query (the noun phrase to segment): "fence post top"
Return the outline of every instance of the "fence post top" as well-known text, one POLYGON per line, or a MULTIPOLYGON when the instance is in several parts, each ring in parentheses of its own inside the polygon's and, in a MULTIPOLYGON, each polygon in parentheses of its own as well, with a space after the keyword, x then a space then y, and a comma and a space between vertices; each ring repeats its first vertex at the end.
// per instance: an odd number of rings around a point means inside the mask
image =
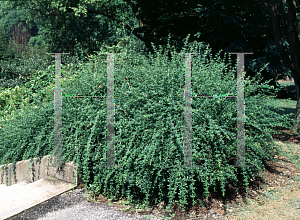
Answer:
POLYGON ((229 54, 238 54, 236 55, 243 54, 253 54, 253 52, 229 52, 229 54))
POLYGON ((100 54, 123 54, 121 53, 116 53, 107 52, 103 53, 97 53, 100 54))
POLYGON ((71 53, 47 53, 45 54, 52 56, 50 57, 55 57, 55 55, 69 54, 71 53))
POLYGON ((58 54, 71 54, 69 53, 60 53, 56 52, 58 53, 45 53, 48 54, 55 54, 53 55, 58 54))
POLYGON ((201 54, 199 53, 174 53, 177 54, 201 54))

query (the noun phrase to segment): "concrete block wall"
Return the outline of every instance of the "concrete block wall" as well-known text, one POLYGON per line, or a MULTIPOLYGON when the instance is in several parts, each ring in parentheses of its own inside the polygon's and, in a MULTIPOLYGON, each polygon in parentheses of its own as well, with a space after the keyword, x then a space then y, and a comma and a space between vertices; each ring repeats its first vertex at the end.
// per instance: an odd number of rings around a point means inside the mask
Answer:
POLYGON ((30 159, 22 161, 17 162, 12 172, 11 177, 11 183, 9 180, 10 170, 13 163, 9 163, 5 168, 5 164, 0 166, 0 184, 6 184, 6 186, 9 186, 25 180, 30 182, 34 182, 45 177, 53 177, 57 179, 65 181, 65 182, 74 183, 74 177, 77 185, 79 183, 83 183, 82 179, 79 179, 78 175, 76 175, 76 168, 72 162, 68 162, 63 165, 60 169, 56 169, 53 165, 52 167, 52 162, 55 157, 52 159, 49 154, 41 158, 34 162, 29 170, 28 175, 27 174, 28 167, 30 166, 30 159))

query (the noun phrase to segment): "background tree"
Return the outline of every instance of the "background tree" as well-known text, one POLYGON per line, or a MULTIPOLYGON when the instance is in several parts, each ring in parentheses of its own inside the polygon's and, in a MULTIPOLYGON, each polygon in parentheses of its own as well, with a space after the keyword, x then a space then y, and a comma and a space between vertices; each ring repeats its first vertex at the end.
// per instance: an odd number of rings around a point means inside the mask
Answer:
MULTIPOLYGON (((285 47, 290 43, 289 47, 297 47, 297 39, 298 35, 296 15, 300 11, 295 6, 297 2, 290 0, 285 4, 280 1, 277 15, 276 1, 272 0, 272 7, 265 1, 256 1, 252 0, 243 2, 237 0, 229 1, 210 1, 206 0, 200 1, 192 0, 187 3, 181 0, 174 0, 150 2, 146 0, 132 1, 128 0, 98 1, 76 0, 78 1, 23 1, 13 2, 14 6, 22 6, 39 15, 41 23, 48 30, 47 41, 56 52, 82 52, 84 56, 98 48, 97 40, 90 35, 103 32, 103 28, 106 24, 109 30, 117 30, 122 26, 140 40, 145 43, 147 50, 153 52, 151 43, 165 45, 169 33, 171 33, 171 39, 179 53, 182 45, 181 40, 191 33, 190 41, 206 42, 212 49, 212 55, 223 48, 222 59, 225 52, 254 52, 253 56, 245 56, 245 64, 246 76, 254 76, 267 63, 271 63, 262 71, 263 81, 272 79, 273 85, 278 74, 280 79, 286 76, 295 77, 296 53, 289 54, 294 57, 293 64, 283 65, 282 60, 287 60, 279 46, 285 47), (280 17, 285 20, 284 12, 289 11, 289 26, 292 31, 287 39, 280 39, 279 35, 287 30, 284 26, 276 28, 276 16, 280 17), (89 25, 82 26, 82 22, 89 25)), ((104 42, 102 34, 100 41, 104 42)), ((112 33, 111 38, 117 36, 112 33)), ((233 66, 237 59, 233 59, 233 66)), ((298 101, 297 110, 299 105, 298 101)))
POLYGON ((8 2, 4 1, 1 1, 0 4, 0 60, 6 60, 13 56, 14 51, 13 51, 11 43, 8 39, 8 35, 7 31, 5 31, 6 22, 2 19, 7 15, 9 10, 11 10, 11 7, 9 7, 8 2))
POLYGON ((21 45, 21 49, 24 50, 29 40, 30 36, 29 30, 28 29, 28 25, 26 23, 22 22, 18 23, 15 23, 11 29, 11 34, 10 36, 13 42, 14 42, 21 45))
MULTIPOLYGON (((31 21, 35 19, 39 22, 39 26, 43 31, 43 38, 46 42, 46 50, 50 52, 69 52, 82 58, 83 58, 88 54, 92 54, 96 51, 99 51, 101 45, 117 41, 116 37, 121 29, 116 31, 116 25, 104 16, 90 13, 86 15, 75 13, 76 7, 80 7, 80 1, 63 1, 62 6, 58 9, 55 3, 47 1, 41 2, 25 1, 23 7, 24 8, 29 8, 32 12, 27 21, 31 21), (65 5, 68 5, 67 10, 65 5)), ((18 4, 21 2, 13 2, 13 4, 18 4)), ((133 21, 128 21, 128 23, 133 24, 133 21)), ((89 7, 93 7, 92 3, 89 7)), ((126 13, 125 8, 123 13, 126 13)))
POLYGON ((296 107, 294 128, 300 133, 300 92, 299 88, 300 84, 300 56, 299 52, 300 46, 299 37, 298 39, 299 32, 297 24, 299 21, 297 23, 296 10, 296 0, 285 0, 287 7, 284 7, 284 3, 280 0, 278 1, 272 0, 272 4, 267 3, 269 1, 261 0, 262 3, 265 7, 269 14, 272 19, 272 24, 273 32, 275 39, 277 49, 279 52, 285 66, 287 66, 291 71, 294 82, 296 87, 297 95, 297 103, 296 107), (282 36, 285 36, 288 42, 288 49, 282 42, 282 36))
POLYGON ((7 44, 5 36, 4 27, 2 22, 0 22, 0 60, 6 59, 5 58, 6 56, 7 44))
MULTIPOLYGON (((168 33, 171 32, 171 41, 176 47, 176 52, 180 51, 183 45, 182 41, 187 35, 191 34, 189 41, 205 42, 211 46, 213 56, 223 48, 222 59, 225 52, 237 51, 242 52, 253 52, 253 55, 245 56, 246 76, 254 76, 266 63, 271 62, 262 74, 264 80, 276 78, 279 73, 283 73, 282 77, 291 76, 289 69, 284 66, 276 49, 270 20, 264 7, 259 1, 248 1, 244 3, 240 1, 198 1, 192 0, 187 3, 180 0, 150 2, 146 0, 134 1, 127 0, 123 1, 118 0, 105 2, 101 1, 81 1, 22 1, 14 2, 15 5, 22 5, 28 9, 34 14, 40 14, 40 24, 47 30, 45 39, 50 46, 49 51, 78 53, 87 54, 92 54, 94 50, 99 50, 100 46, 97 42, 116 42, 119 31, 122 26, 130 33, 145 44, 147 52, 153 52, 151 41, 156 45, 166 45, 168 33), (110 34, 104 34, 104 30, 111 30, 110 34), (73 29, 82 30, 78 32, 73 29), (94 35, 99 35, 97 39, 94 35), (84 26, 81 24, 89 24, 84 26)), ((231 65, 235 65, 235 59, 231 65)))
POLYGON ((8 44, 11 51, 9 53, 12 55, 9 57, 14 57, 14 53, 18 52, 19 53, 25 50, 25 48, 28 43, 33 32, 32 29, 34 28, 29 28, 29 26, 27 22, 27 18, 29 15, 29 11, 26 9, 18 10, 13 8, 13 6, 7 1, 1 1, 0 16, 0 18, 3 24, 4 28, 3 32, 6 43, 7 44, 8 44), (20 51, 15 51, 20 48, 20 51))

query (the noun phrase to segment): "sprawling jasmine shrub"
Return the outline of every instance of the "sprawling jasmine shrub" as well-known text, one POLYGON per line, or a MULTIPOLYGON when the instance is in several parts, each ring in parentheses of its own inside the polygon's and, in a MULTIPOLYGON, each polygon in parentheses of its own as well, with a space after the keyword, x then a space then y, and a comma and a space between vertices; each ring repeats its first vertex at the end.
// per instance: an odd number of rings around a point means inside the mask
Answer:
MULTIPOLYGON (((116 167, 104 167, 106 163, 106 149, 107 121, 106 98, 63 98, 62 112, 63 134, 63 161, 73 160, 88 187, 96 195, 101 194, 112 199, 126 198, 131 202, 141 201, 146 204, 157 204, 163 200, 170 205, 177 199, 183 208, 188 201, 198 199, 202 196, 206 196, 213 191, 221 191, 224 197, 226 185, 241 182, 247 187, 250 179, 254 179, 265 167, 267 160, 271 160, 279 150, 274 145, 271 135, 275 126, 284 126, 293 129, 287 116, 279 116, 269 104, 265 94, 251 95, 260 88, 269 88, 267 84, 258 85, 254 80, 245 79, 245 152, 246 164, 254 167, 233 167, 237 154, 236 126, 237 122, 237 98, 194 98, 203 95, 211 96, 220 95, 236 96, 236 69, 225 66, 222 60, 215 58, 208 62, 205 57, 209 55, 209 50, 204 51, 200 44, 194 44, 194 48, 187 48, 187 41, 181 53, 201 53, 192 57, 192 162, 195 167, 181 167, 184 163, 184 111, 185 59, 184 54, 172 54, 172 60, 167 59, 167 49, 163 55, 162 50, 158 51, 148 59, 134 51, 134 47, 125 54, 115 55, 115 146, 115 159, 116 167)), ((28 107, 27 111, 21 111, 4 124, 0 131, 0 164, 15 161, 52 154, 54 117, 52 101, 38 103, 37 108, 28 107)), ((65 74, 62 80, 63 95, 106 96, 107 74, 106 63, 101 59, 107 55, 92 56, 89 63, 78 63, 74 68, 70 66, 65 68, 65 74)), ((53 92, 53 87, 49 86, 49 91, 53 92)))

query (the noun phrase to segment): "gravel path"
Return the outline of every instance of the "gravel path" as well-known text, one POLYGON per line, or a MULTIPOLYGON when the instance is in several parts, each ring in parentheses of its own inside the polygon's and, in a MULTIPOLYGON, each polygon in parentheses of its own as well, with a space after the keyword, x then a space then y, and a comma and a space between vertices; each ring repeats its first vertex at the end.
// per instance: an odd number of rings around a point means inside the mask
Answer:
POLYGON ((98 203, 91 201, 89 202, 85 196, 85 189, 75 189, 73 192, 71 191, 62 194, 44 202, 9 219, 10 220, 32 220, 36 219, 43 220, 62 220, 60 219, 69 220, 107 220, 139 220, 144 219, 161 220, 161 218, 156 217, 150 218, 137 214, 132 214, 126 213, 119 209, 115 207, 111 207, 106 204, 98 203))

